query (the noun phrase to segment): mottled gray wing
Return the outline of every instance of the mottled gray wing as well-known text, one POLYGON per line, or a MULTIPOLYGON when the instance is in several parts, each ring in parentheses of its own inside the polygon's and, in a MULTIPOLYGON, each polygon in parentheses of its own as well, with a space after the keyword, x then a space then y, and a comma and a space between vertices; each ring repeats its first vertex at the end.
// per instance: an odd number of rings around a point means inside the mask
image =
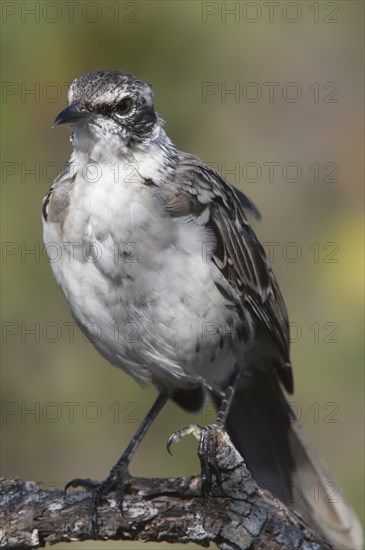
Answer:
POLYGON ((51 187, 43 199, 42 206, 42 213, 44 221, 50 221, 54 223, 61 223, 62 226, 69 204, 69 195, 73 185, 77 172, 71 170, 71 165, 70 165, 56 177, 51 187))
POLYGON ((212 255, 212 260, 224 276, 231 292, 229 297, 241 308, 248 309, 256 323, 256 329, 263 326, 268 331, 277 347, 283 362, 279 374, 286 388, 290 393, 293 389, 292 377, 289 359, 289 327, 286 309, 281 293, 262 246, 258 240, 248 220, 248 215, 260 216, 252 202, 241 192, 229 184, 212 169, 193 156, 184 153, 180 153, 175 182, 170 186, 164 186, 163 192, 165 203, 171 215, 175 217, 190 217, 200 224, 204 224, 212 230, 218 242, 212 255))

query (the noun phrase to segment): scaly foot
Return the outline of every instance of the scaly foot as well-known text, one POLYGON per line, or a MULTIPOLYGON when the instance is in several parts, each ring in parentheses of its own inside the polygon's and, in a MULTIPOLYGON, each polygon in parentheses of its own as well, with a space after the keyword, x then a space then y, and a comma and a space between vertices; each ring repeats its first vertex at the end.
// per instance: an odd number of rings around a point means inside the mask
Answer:
POLYGON ((170 454, 172 445, 176 444, 184 437, 188 435, 193 435, 199 441, 198 454, 201 465, 202 491, 202 495, 205 496, 211 492, 213 484, 213 475, 217 484, 222 490, 222 484, 221 473, 219 469, 216 455, 217 449, 217 430, 222 430, 222 425, 218 422, 204 427, 194 424, 188 426, 171 434, 167 443, 167 449, 170 454))
POLYGON ((90 479, 85 479, 77 478, 73 479, 66 484, 65 489, 66 490, 71 487, 81 487, 91 492, 92 493, 91 514, 91 520, 92 536, 97 539, 99 534, 98 511, 98 507, 100 506, 102 499, 112 491, 115 490, 117 504, 122 514, 123 514, 123 505, 125 494, 125 488, 131 480, 131 477, 128 470, 128 465, 123 462, 118 462, 112 469, 109 475, 104 481, 100 482, 94 481, 90 479))

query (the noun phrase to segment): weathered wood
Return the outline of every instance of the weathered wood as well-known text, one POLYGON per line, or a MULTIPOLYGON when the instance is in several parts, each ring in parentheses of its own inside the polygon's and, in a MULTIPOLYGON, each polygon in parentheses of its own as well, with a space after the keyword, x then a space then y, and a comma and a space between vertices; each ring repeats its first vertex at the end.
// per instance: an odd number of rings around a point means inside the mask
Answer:
MULTIPOLYGON (((116 503, 115 496, 112 492, 99 508, 99 540, 124 540, 179 543, 193 542, 206 547, 213 541, 221 550, 240 549, 278 549, 329 550, 331 546, 318 538, 299 517, 288 509, 268 492, 260 489, 252 478, 242 459, 223 430, 216 430, 216 464, 218 468, 213 474, 208 495, 202 496, 200 477, 161 479, 133 478, 126 488, 126 493, 122 515, 116 503)), ((0 510, 0 548, 25 550, 43 547, 51 543, 92 540, 90 507, 92 495, 83 491, 68 491, 43 490, 37 483, 16 478, 0 480, 1 497, 0 510)))

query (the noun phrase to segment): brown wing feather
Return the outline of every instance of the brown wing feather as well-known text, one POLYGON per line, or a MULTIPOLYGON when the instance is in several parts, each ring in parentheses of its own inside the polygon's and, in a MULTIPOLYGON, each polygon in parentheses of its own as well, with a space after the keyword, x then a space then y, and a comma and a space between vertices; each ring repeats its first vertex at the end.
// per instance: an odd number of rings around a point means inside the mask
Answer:
POLYGON ((232 292, 232 297, 239 307, 250 311, 258 327, 263 326, 271 336, 278 349, 282 362, 279 374, 286 388, 290 393, 293 389, 293 385, 289 357, 289 327, 286 308, 281 293, 262 246, 258 240, 248 220, 249 215, 259 216, 258 211, 246 196, 223 179, 217 173, 194 156, 181 153, 176 175, 176 183, 161 189, 167 209, 175 217, 193 218, 197 223, 204 224, 211 228, 217 240, 212 259, 223 274, 232 292), (208 207, 209 215, 204 215, 208 207))

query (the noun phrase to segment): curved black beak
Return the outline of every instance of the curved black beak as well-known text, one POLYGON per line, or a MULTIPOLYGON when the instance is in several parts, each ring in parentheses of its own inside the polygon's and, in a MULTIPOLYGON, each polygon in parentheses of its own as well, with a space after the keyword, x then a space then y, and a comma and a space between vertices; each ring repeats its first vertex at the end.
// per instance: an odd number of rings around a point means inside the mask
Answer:
POLYGON ((84 108, 80 103, 74 103, 63 110, 57 115, 53 122, 53 126, 66 123, 71 123, 76 120, 88 117, 91 113, 84 108))

